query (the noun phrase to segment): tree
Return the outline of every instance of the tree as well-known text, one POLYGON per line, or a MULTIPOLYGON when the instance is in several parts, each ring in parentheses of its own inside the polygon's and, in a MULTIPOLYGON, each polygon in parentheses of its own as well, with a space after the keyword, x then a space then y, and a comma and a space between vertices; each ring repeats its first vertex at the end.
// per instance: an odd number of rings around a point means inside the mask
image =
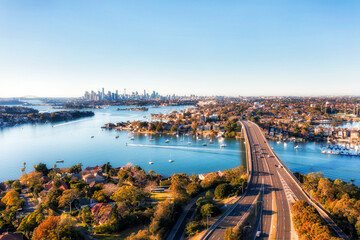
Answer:
POLYGON ((232 228, 227 228, 225 232, 224 240, 241 240, 242 238, 241 231, 239 227, 236 227, 232 228))
POLYGON ((21 183, 25 185, 27 185, 31 187, 37 184, 40 184, 41 182, 42 173, 34 171, 27 174, 23 174, 20 178, 21 183))
POLYGON ((112 167, 110 163, 108 161, 105 166, 105 170, 104 170, 106 174, 110 174, 109 173, 112 167))
POLYGON ((192 221, 193 222, 189 222, 186 226, 185 231, 186 235, 191 236, 192 236, 199 233, 201 231, 205 228, 205 226, 202 222, 192 221))
POLYGON ((205 218, 210 216, 215 212, 214 208, 216 207, 212 204, 208 203, 209 204, 206 204, 202 206, 200 211, 202 216, 204 217, 202 218, 205 218))
POLYGON ((222 184, 221 184, 216 187, 215 192, 215 197, 219 199, 221 199, 225 198, 231 194, 231 189, 232 191, 231 185, 230 185, 226 183, 222 184))
POLYGON ((214 194, 210 191, 207 191, 205 195, 205 197, 212 200, 214 198, 214 194))
POLYGON ((197 183, 193 182, 187 185, 189 186, 186 187, 186 191, 188 195, 192 197, 199 193, 201 190, 201 186, 197 183))
POLYGON ((30 239, 32 234, 32 233, 37 226, 43 221, 44 217, 43 213, 40 211, 36 211, 34 212, 29 214, 25 216, 23 220, 21 222, 17 230, 25 235, 26 237, 30 239))
POLYGON ((82 164, 80 163, 76 164, 78 165, 74 165, 70 167, 69 172, 72 173, 76 174, 81 172, 82 170, 82 164))
POLYGON ((231 119, 233 120, 230 120, 226 122, 224 127, 225 131, 225 137, 234 137, 236 136, 236 132, 237 132, 239 128, 237 122, 237 120, 235 119, 231 119))
POLYGON ((17 191, 13 190, 12 190, 8 192, 7 192, 5 196, 1 199, 1 203, 2 201, 5 205, 10 206, 17 205, 19 202, 20 201, 18 195, 19 197, 19 193, 17 191))
POLYGON ((149 236, 151 235, 149 231, 147 230, 140 230, 136 233, 133 233, 128 237, 124 240, 150 240, 153 239, 149 236))
POLYGON ((60 220, 60 217, 58 216, 49 216, 46 220, 41 223, 35 230, 33 236, 33 240, 53 239, 57 239, 57 234, 58 224, 60 220))
POLYGON ((107 196, 105 194, 103 190, 97 190, 99 191, 95 191, 92 197, 93 198, 98 202, 108 202, 107 196))
POLYGON ((50 190, 46 196, 45 204, 47 207, 55 210, 56 209, 59 207, 59 201, 61 196, 63 192, 63 190, 62 189, 54 188, 50 190))
POLYGON ((21 184, 19 180, 16 180, 12 183, 11 187, 14 189, 21 189, 21 184))
POLYGON ((92 222, 93 218, 92 212, 91 211, 89 207, 87 206, 85 207, 84 207, 79 211, 79 215, 78 215, 82 222, 82 223, 86 224, 90 224, 92 222))
POLYGON ((154 213, 154 216, 150 224, 149 229, 152 234, 158 236, 160 240, 161 238, 162 240, 163 236, 167 230, 171 227, 172 219, 172 213, 173 215, 172 208, 173 208, 169 200, 167 200, 158 204, 154 213))
POLYGON ((169 189, 171 190, 172 196, 174 200, 174 203, 182 205, 187 203, 189 199, 189 195, 187 193, 186 188, 189 181, 189 180, 186 174, 174 174, 171 178, 171 184, 169 189))
POLYGON ((65 190, 60 198, 59 203, 59 207, 62 207, 69 206, 71 213, 72 209, 71 206, 75 199, 76 200, 80 195, 80 193, 78 189, 68 189, 70 190, 65 190))
POLYGON ((84 239, 84 238, 80 231, 75 227, 68 224, 72 221, 69 221, 69 217, 61 215, 63 216, 59 217, 61 216, 50 216, 39 225, 35 230, 33 236, 32 240, 40 240, 47 239, 45 240, 72 239, 77 239, 81 240, 84 239))
POLYGON ((142 202, 143 202, 150 197, 150 194, 145 192, 142 190, 136 187, 132 186, 122 186, 115 192, 111 198, 112 200, 125 203, 130 209, 133 209, 142 202))
POLYGON ((23 166, 20 171, 22 172, 20 173, 24 173, 26 169, 26 161, 25 163, 24 161, 23 166))
POLYGON ((40 172, 41 173, 45 176, 47 175, 49 171, 46 165, 47 164, 41 163, 37 164, 39 165, 34 165, 34 168, 36 172, 40 172))

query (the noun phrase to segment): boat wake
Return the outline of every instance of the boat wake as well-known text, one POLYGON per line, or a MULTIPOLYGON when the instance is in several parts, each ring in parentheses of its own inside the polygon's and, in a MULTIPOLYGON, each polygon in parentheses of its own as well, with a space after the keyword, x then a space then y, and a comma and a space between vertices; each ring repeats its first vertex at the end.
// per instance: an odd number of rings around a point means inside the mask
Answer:
POLYGON ((184 150, 199 150, 203 151, 220 152, 218 151, 225 152, 232 152, 237 153, 242 151, 240 150, 232 150, 221 148, 222 149, 217 148, 211 149, 213 148, 205 148, 186 146, 166 146, 156 145, 138 144, 127 144, 127 146, 142 147, 159 148, 175 149, 184 150))
POLYGON ((71 124, 80 122, 87 121, 87 119, 81 119, 83 120, 79 120, 67 122, 54 125, 51 127, 58 127, 71 124))

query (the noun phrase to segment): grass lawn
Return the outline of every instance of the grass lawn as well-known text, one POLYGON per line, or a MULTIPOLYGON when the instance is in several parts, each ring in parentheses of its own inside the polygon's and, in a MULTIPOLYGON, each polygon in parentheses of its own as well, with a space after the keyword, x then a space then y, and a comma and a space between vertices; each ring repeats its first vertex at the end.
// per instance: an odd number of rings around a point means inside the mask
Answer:
POLYGON ((134 228, 129 228, 119 233, 107 234, 102 234, 92 235, 95 239, 102 240, 107 240, 124 239, 129 236, 133 233, 135 233, 139 231, 140 230, 146 229, 149 226, 143 225, 139 225, 141 226, 132 227, 134 228))
POLYGON ((169 192, 162 192, 160 193, 151 193, 151 198, 156 201, 163 201, 167 199, 171 199, 171 193, 169 192))

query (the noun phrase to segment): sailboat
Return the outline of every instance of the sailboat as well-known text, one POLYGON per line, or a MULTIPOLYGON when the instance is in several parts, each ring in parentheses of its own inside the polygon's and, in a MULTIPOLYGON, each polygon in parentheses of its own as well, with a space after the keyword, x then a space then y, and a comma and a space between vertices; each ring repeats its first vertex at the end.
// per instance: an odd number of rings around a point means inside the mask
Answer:
POLYGON ((168 160, 171 164, 173 161, 171 157, 171 153, 170 155, 170 159, 168 160))

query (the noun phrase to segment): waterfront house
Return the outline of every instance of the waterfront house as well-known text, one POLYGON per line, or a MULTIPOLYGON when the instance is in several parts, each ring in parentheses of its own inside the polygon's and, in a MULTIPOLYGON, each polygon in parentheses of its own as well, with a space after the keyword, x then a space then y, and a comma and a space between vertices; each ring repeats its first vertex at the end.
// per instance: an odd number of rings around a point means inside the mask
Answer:
POLYGON ((97 222, 101 225, 105 223, 110 221, 111 219, 112 212, 112 208, 111 204, 107 203, 98 203, 91 208, 91 211, 95 218, 96 222, 97 222))
POLYGON ((83 182, 84 180, 87 184, 91 184, 89 183, 94 182, 96 184, 100 183, 104 183, 105 181, 104 177, 100 175, 98 175, 100 174, 96 172, 94 173, 90 173, 83 176, 83 182))

